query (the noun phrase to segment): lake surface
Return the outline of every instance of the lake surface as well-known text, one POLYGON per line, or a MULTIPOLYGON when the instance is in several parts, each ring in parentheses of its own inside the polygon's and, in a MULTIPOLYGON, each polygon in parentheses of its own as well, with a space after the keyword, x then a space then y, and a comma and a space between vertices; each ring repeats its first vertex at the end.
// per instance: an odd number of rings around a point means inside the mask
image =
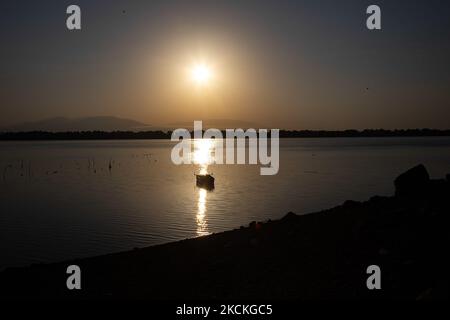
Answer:
POLYGON ((115 252, 209 234, 245 225, 254 220, 261 221, 280 218, 290 211, 302 214, 317 211, 338 205, 348 199, 365 200, 374 195, 393 195, 393 179, 399 174, 420 162, 426 165, 432 177, 441 177, 450 172, 450 137, 437 138, 338 138, 280 139, 280 171, 276 176, 260 176, 260 165, 212 165, 206 169, 216 177, 216 190, 208 191, 196 187, 194 173, 199 171, 199 165, 173 165, 170 156, 174 143, 168 140, 120 141, 4 142, 0 142, 0 268, 43 262, 54 262, 67 259, 115 252))

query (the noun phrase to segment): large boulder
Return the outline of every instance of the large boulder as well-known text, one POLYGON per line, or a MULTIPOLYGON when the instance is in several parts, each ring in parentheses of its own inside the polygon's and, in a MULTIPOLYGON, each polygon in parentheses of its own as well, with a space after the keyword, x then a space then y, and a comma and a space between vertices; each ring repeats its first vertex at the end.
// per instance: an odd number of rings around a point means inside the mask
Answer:
POLYGON ((420 165, 410 169, 402 174, 396 178, 394 182, 395 188, 395 192, 396 196, 403 197, 413 197, 423 195, 429 183, 430 179, 429 175, 424 165, 420 163, 420 165))
POLYGON ((448 204, 448 199, 450 199, 450 186, 449 181, 448 181, 444 179, 433 179, 429 181, 429 186, 427 190, 429 197, 433 199, 434 200, 441 200, 439 199, 445 200, 448 204))

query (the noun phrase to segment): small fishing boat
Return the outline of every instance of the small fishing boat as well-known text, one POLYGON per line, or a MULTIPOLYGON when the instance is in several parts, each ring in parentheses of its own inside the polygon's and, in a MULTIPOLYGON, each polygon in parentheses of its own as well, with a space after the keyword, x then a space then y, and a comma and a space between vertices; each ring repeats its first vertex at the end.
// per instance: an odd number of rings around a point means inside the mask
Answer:
POLYGON ((196 178, 196 183, 197 187, 203 188, 209 190, 215 189, 214 188, 214 184, 215 178, 210 174, 195 174, 196 178))

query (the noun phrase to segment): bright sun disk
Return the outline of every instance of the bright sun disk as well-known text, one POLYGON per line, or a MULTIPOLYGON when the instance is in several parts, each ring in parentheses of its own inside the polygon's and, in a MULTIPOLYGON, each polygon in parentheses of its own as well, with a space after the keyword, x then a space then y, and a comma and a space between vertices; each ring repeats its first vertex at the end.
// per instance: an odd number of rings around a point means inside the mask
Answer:
POLYGON ((192 68, 191 73, 192 78, 194 82, 200 85, 204 85, 208 83, 210 80, 212 76, 212 72, 210 68, 207 65, 203 64, 197 64, 192 68))

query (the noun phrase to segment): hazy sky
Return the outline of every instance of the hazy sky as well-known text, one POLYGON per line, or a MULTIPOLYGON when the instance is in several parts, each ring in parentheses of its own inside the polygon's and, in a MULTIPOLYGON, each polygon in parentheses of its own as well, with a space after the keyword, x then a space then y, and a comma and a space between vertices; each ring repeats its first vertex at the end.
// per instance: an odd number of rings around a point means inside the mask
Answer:
POLYGON ((0 126, 57 116, 74 117, 106 115, 130 118, 153 125, 162 125, 199 119, 237 119, 276 128, 321 129, 370 128, 414 128, 419 127, 450 128, 450 1, 299 1, 245 1, 241 0, 207 1, 131 1, 95 1, 91 0, 51 1, 15 1, 0 2, 0 126), (204 61, 213 70, 214 76, 208 86, 198 87, 189 77, 189 68, 197 61, 204 61), (366 27, 366 7, 376 3, 382 8, 382 31, 369 31, 366 27), (69 31, 66 27, 66 7, 77 3, 82 9, 82 31, 69 31))

